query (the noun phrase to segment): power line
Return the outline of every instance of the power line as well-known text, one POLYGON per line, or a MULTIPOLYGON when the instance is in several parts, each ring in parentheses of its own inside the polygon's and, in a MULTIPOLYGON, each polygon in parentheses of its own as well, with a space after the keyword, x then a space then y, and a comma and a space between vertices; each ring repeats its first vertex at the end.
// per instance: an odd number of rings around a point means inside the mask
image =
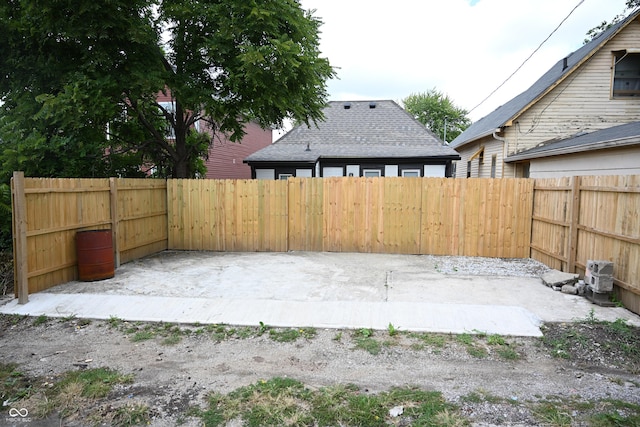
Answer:
POLYGON ((470 113, 480 106, 485 102, 512 78, 532 57, 553 35, 564 23, 585 0, 580 0, 579 2, 569 13, 558 25, 540 44, 520 65, 516 70, 495 89, 478 104, 467 113, 470 113))

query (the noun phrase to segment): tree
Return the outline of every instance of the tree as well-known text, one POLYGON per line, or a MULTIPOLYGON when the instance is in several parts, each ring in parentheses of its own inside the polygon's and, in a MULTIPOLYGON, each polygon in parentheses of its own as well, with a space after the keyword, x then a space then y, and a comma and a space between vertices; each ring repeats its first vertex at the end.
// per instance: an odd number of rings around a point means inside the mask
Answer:
POLYGON ((10 166, 25 169, 26 163, 37 165, 38 174, 47 176, 126 175, 137 174, 141 164, 154 165, 162 176, 191 177, 202 171, 202 162, 211 139, 194 129, 207 126, 214 133, 225 133, 233 142, 242 139, 244 122, 254 120, 264 126, 281 126, 288 117, 308 124, 320 120, 326 100, 326 80, 335 75, 327 59, 319 57, 318 33, 321 22, 295 0, 109 0, 5 0, 0 7, 0 32, 4 35, 0 48, 0 96, 4 102, 0 124, 3 169, 10 166), (170 107, 156 101, 160 92, 171 95, 170 107))
POLYGON ((450 98, 434 88, 429 90, 425 93, 411 94, 402 101, 406 110, 435 134, 446 142, 451 141, 471 125, 471 121, 467 116, 468 112, 466 110, 456 107, 450 98))
POLYGON ((584 41, 585 44, 598 36, 603 32, 620 21, 625 18, 628 12, 640 6, 640 0, 627 0, 625 10, 621 13, 615 16, 610 22, 604 21, 597 26, 589 30, 586 35, 587 37, 584 41))

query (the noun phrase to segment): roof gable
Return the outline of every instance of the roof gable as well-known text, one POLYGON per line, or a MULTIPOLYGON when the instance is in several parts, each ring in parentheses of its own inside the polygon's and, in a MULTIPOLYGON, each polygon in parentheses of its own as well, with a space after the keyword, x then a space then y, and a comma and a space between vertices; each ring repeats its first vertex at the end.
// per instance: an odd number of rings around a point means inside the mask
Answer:
POLYGON ((574 72, 589 58, 599 51, 601 47, 616 35, 640 14, 640 8, 621 21, 612 26, 586 44, 559 61, 537 80, 532 86, 486 116, 475 122, 451 143, 451 147, 456 148, 482 137, 490 135, 497 129, 504 126, 521 114, 543 96, 574 72))
POLYGON ((321 158, 390 158, 425 157, 457 159, 459 155, 391 99, 381 101, 355 101, 345 102, 337 101, 329 102, 324 110, 325 120, 314 126, 298 125, 273 144, 248 156, 244 162, 279 162, 283 161, 294 162, 314 162, 321 158))

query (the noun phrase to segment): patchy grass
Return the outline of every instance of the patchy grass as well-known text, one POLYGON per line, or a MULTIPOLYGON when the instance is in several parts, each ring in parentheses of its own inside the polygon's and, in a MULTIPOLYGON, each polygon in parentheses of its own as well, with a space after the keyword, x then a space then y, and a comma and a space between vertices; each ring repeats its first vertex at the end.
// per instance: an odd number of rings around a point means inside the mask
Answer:
POLYGON ((3 397, 5 406, 29 409, 29 416, 39 419, 57 414, 61 419, 93 419, 92 425, 104 424, 106 420, 113 425, 127 426, 140 424, 142 411, 140 407, 133 411, 127 409, 115 408, 104 413, 93 413, 95 402, 106 398, 116 384, 130 384, 133 380, 133 375, 122 375, 115 371, 105 368, 101 368, 67 372, 53 382, 44 382, 36 378, 29 379, 17 370, 15 365, 0 365, 0 393, 3 397), (108 415, 114 419, 104 419, 108 415), (111 422, 118 419, 121 421, 111 422))
POLYGON ((253 426, 315 425, 323 426, 338 425, 361 426, 418 425, 430 426, 443 425, 464 425, 468 423, 455 406, 447 403, 439 392, 429 392, 413 388, 397 388, 375 395, 362 392, 358 387, 351 385, 340 385, 317 389, 310 389, 298 381, 287 378, 274 378, 267 381, 263 380, 225 395, 213 393, 209 396, 208 407, 198 415, 206 426, 222 426, 234 420, 242 425, 253 426), (395 407, 402 407, 402 414, 392 417, 388 411, 395 407))
POLYGON ((382 343, 374 338, 374 330, 367 328, 362 328, 354 331, 353 330, 352 337, 355 343, 355 348, 363 350, 373 355, 379 354, 382 348, 382 343))
POLYGON ((316 328, 289 328, 287 329, 271 329, 269 332, 269 337, 273 340, 279 342, 291 342, 295 341, 299 338, 312 339, 316 336, 317 332, 316 328))

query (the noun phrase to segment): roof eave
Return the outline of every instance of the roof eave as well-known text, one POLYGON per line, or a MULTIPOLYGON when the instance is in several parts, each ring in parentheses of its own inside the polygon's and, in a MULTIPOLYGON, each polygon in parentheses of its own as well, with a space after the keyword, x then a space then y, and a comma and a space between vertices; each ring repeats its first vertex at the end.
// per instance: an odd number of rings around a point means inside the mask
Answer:
POLYGON ((524 152, 509 156, 504 159, 504 163, 512 163, 525 160, 530 160, 547 157, 562 155, 574 154, 583 152, 594 151, 604 149, 628 147, 629 146, 640 145, 640 136, 634 136, 632 137, 622 138, 593 142, 592 143, 554 149, 542 150, 530 153, 524 152))

